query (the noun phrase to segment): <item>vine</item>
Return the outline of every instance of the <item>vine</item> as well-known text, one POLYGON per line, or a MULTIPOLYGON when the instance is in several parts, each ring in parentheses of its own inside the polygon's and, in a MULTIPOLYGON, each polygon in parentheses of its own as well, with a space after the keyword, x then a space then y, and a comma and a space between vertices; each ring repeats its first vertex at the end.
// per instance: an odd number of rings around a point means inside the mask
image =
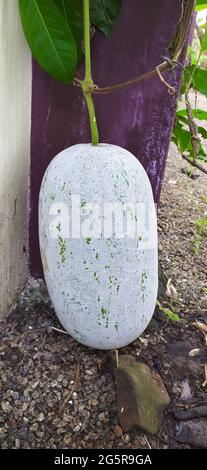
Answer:
POLYGON ((87 104, 89 116, 91 132, 92 142, 93 145, 97 145, 99 141, 99 136, 96 118, 93 100, 91 91, 93 86, 93 81, 91 75, 91 61, 90 38, 90 23, 89 4, 89 0, 84 0, 84 28, 85 50, 85 77, 84 81, 80 82, 85 98, 87 104))
MULTIPOLYGON (((24 32, 33 55, 42 68, 57 80, 67 84, 72 84, 81 87, 85 98, 89 114, 92 142, 95 146, 99 141, 99 136, 93 100, 93 94, 106 94, 114 92, 131 85, 139 83, 156 75, 168 89, 170 93, 176 93, 175 88, 167 82, 163 75, 168 71, 173 71, 178 66, 184 67, 184 84, 188 73, 187 81, 190 87, 185 89, 186 114, 181 116, 177 111, 176 116, 176 124, 174 128, 173 139, 182 154, 184 149, 189 151, 185 158, 190 158, 194 162, 205 155, 201 146, 198 134, 201 128, 202 135, 206 135, 204 128, 196 127, 195 118, 196 110, 191 109, 188 97, 189 90, 194 87, 206 95, 206 87, 202 84, 207 82, 206 71, 200 68, 199 57, 196 65, 184 66, 178 62, 184 47, 195 5, 199 8, 205 8, 206 4, 204 0, 180 0, 180 15, 175 33, 171 39, 167 51, 167 57, 162 57, 163 61, 152 70, 129 80, 106 87, 99 86, 93 82, 91 72, 91 33, 94 27, 98 29, 107 36, 110 34, 120 14, 122 0, 113 0, 102 2, 102 0, 55 0, 19 0, 20 13, 24 32), (85 51, 85 76, 82 80, 75 77, 78 63, 83 59, 85 51), (186 124, 189 128, 188 147, 184 145, 186 141, 186 124)), ((202 40, 201 48, 207 46, 207 30, 202 40)))
MULTIPOLYGON (((139 83, 139 82, 150 78, 156 75, 158 75, 160 79, 167 87, 172 93, 175 93, 175 88, 169 85, 163 77, 162 73, 173 69, 177 65, 182 65, 177 61, 182 51, 185 44, 186 36, 188 31, 191 18, 195 5, 195 0, 189 0, 185 9, 183 0, 182 0, 181 7, 181 15, 178 23, 178 27, 175 36, 171 40, 168 49, 172 53, 171 58, 167 58, 163 57, 165 60, 154 68, 153 70, 146 73, 138 76, 133 79, 122 82, 111 86, 105 87, 100 87, 97 85, 91 83, 90 88, 91 93, 98 94, 108 94, 121 89, 127 86, 139 83)), ((80 79, 76 78, 74 80, 74 84, 80 87, 82 83, 80 79)))

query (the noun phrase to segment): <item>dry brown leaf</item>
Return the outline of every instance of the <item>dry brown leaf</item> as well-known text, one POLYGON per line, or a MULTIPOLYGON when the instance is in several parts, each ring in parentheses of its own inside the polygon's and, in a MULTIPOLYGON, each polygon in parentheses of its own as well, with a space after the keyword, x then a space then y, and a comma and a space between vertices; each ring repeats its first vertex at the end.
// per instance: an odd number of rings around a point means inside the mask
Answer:
POLYGON ((166 287, 166 293, 165 291, 166 296, 172 298, 176 298, 177 296, 177 291, 173 284, 172 283, 172 279, 168 279, 166 287))
POLYGON ((192 324, 201 331, 206 334, 207 334, 207 325, 201 322, 197 321, 195 322, 192 323, 192 324))

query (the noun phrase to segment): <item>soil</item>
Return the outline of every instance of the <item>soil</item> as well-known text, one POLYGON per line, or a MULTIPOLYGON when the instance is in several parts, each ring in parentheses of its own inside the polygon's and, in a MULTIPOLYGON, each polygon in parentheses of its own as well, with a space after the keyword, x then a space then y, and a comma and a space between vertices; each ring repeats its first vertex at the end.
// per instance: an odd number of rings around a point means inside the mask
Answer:
POLYGON ((69 336, 55 331, 52 327, 61 328, 46 293, 43 282, 31 280, 17 302, 16 308, 0 322, 0 349, 1 379, 0 404, 0 448, 184 448, 195 445, 192 441, 179 442, 175 432, 179 425, 179 412, 174 413, 175 406, 185 400, 187 410, 197 403, 202 404, 207 402, 206 386, 204 388, 205 371, 204 366, 207 362, 207 347, 204 335, 193 323, 197 321, 207 324, 207 240, 203 235, 199 240, 199 247, 195 253, 195 245, 198 235, 195 220, 201 218, 207 210, 207 205, 202 199, 206 194, 206 176, 201 173, 194 179, 182 173, 183 162, 172 145, 168 161, 159 212, 159 255, 163 281, 160 297, 161 307, 167 307, 179 315, 180 321, 176 322, 169 319, 165 313, 156 310, 153 322, 141 337, 122 351, 144 362, 156 372, 160 374, 170 396, 171 404, 167 411, 162 428, 157 436, 147 435, 138 429, 123 434, 118 421, 115 388, 112 375, 104 366, 105 353, 84 347, 69 336), (167 291, 170 296, 165 296, 166 284, 169 279, 167 291))

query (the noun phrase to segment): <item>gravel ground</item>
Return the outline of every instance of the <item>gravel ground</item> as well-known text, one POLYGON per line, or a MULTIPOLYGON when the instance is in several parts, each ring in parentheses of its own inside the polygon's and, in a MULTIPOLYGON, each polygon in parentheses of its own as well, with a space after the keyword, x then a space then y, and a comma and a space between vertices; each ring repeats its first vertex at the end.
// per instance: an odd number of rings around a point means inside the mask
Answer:
POLYGON ((53 326, 60 327, 47 296, 42 282, 30 280, 26 289, 20 297, 14 310, 1 321, 0 326, 1 343, 0 348, 1 383, 0 400, 0 448, 164 448, 189 447, 188 443, 179 444, 175 439, 175 428, 176 424, 173 414, 174 407, 187 388, 193 400, 203 400, 207 398, 205 390, 202 386, 204 379, 204 365, 207 361, 207 350, 203 334, 191 324, 196 320, 207 322, 207 278, 207 252, 206 239, 202 237, 199 252, 193 253, 193 245, 196 233, 195 221, 207 210, 207 206, 202 199, 206 192, 206 177, 202 174, 195 181, 181 172, 182 163, 173 146, 168 161, 159 214, 159 235, 160 263, 167 280, 171 277, 173 285, 177 292, 177 297, 161 300, 162 305, 167 305, 181 316, 181 322, 177 323, 168 320, 164 313, 156 312, 153 324, 141 337, 123 351, 142 360, 161 375, 172 401, 159 435, 154 437, 137 430, 123 434, 118 422, 115 391, 112 375, 103 368, 104 352, 87 349, 68 336, 53 330, 53 326), (194 349, 198 350, 195 357, 188 353, 194 349))

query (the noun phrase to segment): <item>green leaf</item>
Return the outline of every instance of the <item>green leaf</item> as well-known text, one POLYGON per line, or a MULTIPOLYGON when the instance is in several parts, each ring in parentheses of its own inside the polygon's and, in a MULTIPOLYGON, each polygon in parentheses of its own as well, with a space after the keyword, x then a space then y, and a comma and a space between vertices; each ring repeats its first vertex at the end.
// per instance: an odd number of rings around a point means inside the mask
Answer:
POLYGON ((205 0, 197 0, 196 4, 196 8, 197 12, 198 10, 202 10, 207 8, 207 1, 205 0))
POLYGON ((181 153, 182 153, 187 150, 191 151, 191 135, 189 131, 185 130, 179 122, 176 122, 173 130, 173 134, 172 139, 173 141, 177 146, 180 152, 181 153))
POLYGON ((77 53, 75 41, 72 33, 65 19, 53 1, 54 0, 19 0, 19 5, 21 18, 24 32, 30 48, 34 57, 41 67, 53 77, 58 80, 67 84, 72 82, 76 70, 77 60, 77 53))
POLYGON ((201 133, 201 136, 205 139, 207 139, 207 130, 201 126, 198 126, 198 131, 200 135, 201 133))
POLYGON ((66 20, 71 30, 76 43, 78 58, 78 63, 83 57, 83 52, 82 48, 84 36, 83 12, 83 4, 82 0, 54 0, 54 1, 66 20))
MULTIPOLYGON (((192 109, 193 117, 200 120, 207 120, 207 111, 206 111, 199 109, 192 109)), ((182 116, 187 116, 187 114, 186 109, 183 109, 176 112, 176 115, 179 119, 182 116)))
POLYGON ((185 113, 185 115, 183 115, 178 113, 180 112, 176 112, 176 119, 182 124, 184 124, 188 125, 188 120, 185 113))
POLYGON ((170 320, 175 322, 179 322, 181 321, 179 315, 175 313, 171 310, 167 308, 163 308, 162 311, 165 315, 167 315, 170 320))
POLYGON ((207 23, 206 21, 205 28, 205 29, 201 44, 201 51, 203 52, 207 51, 207 23))
POLYGON ((207 29, 204 34, 204 36, 202 40, 202 52, 206 52, 207 50, 207 29))
POLYGON ((110 35, 120 13, 122 1, 120 0, 90 0, 90 7, 91 23, 97 28, 105 34, 106 36, 110 35))
POLYGON ((206 96, 207 96, 207 70, 199 68, 197 68, 193 77, 193 82, 197 90, 206 96))
POLYGON ((157 305, 160 311, 166 315, 170 320, 176 322, 180 322, 181 320, 178 314, 174 313, 171 309, 163 307, 160 303, 161 302, 157 301, 157 305))
POLYGON ((183 77, 181 89, 180 94, 183 95, 185 93, 186 87, 189 81, 192 71, 194 67, 191 65, 189 65, 185 67, 183 77))

